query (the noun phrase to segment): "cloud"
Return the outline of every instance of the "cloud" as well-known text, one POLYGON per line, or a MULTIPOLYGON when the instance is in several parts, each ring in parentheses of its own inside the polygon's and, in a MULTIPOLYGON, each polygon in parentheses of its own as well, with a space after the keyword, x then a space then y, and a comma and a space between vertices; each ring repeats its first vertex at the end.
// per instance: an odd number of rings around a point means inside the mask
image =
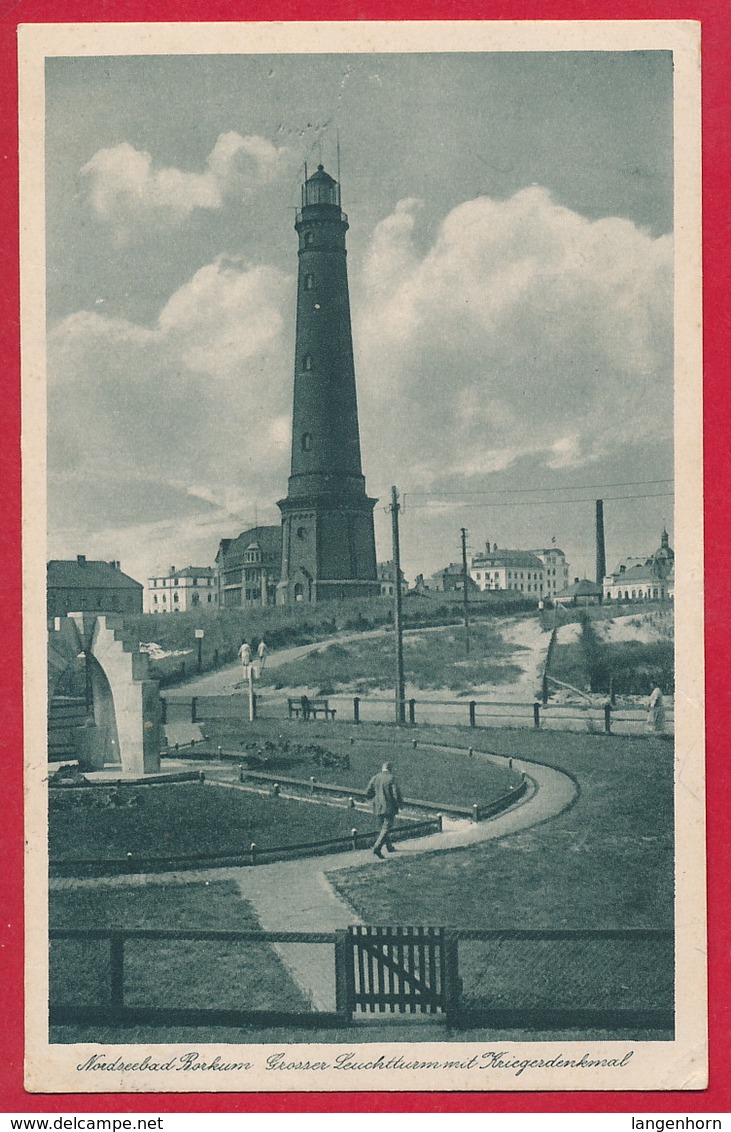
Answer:
POLYGON ((410 479, 433 486, 451 476, 480 477, 537 455, 550 470, 592 464, 620 446, 635 447, 670 442, 672 414, 672 238, 653 238, 627 220, 612 217, 593 222, 555 203, 544 189, 533 186, 499 202, 483 196, 459 205, 447 215, 427 252, 416 250, 421 202, 405 199, 375 230, 360 288, 355 288, 356 345, 366 458, 392 477, 408 452, 410 479))
MULTIPOLYGON (((501 202, 482 196, 450 211, 429 244, 420 226, 427 211, 416 199, 403 200, 374 230, 365 262, 350 265, 363 462, 369 490, 382 495, 393 482, 403 491, 484 489, 511 469, 532 485, 592 464, 595 479, 620 452, 625 465, 647 468, 672 441, 672 246, 670 237, 653 238, 623 218, 591 221, 555 203, 545 190, 533 187, 501 202)), ((81 552, 125 560, 139 575, 170 562, 212 562, 220 538, 235 536, 258 508, 259 521, 278 522, 276 502, 286 491, 291 406, 294 281, 275 268, 222 257, 201 268, 168 299, 151 326, 80 310, 49 332, 49 505, 55 531, 52 554, 63 558, 81 552)), ((410 569, 436 568, 455 526, 453 503, 412 536, 423 544, 410 569)), ((508 539, 519 518, 504 510, 499 513, 508 539)))
MULTIPOLYGON (((69 539, 79 537, 79 529, 94 533, 147 524, 229 524, 223 533, 236 534, 237 515, 250 513, 260 500, 269 504, 285 489, 289 428, 289 344, 283 341, 284 312, 292 303, 292 280, 271 267, 221 260, 204 266, 169 299, 151 328, 83 310, 65 319, 50 332, 48 340, 49 396, 49 508, 56 528, 69 531, 69 539)), ((216 553, 210 546, 206 562, 216 553)), ((69 545, 62 553, 77 553, 69 545)))
POLYGON ((177 223, 185 219, 196 209, 219 210, 227 200, 244 199, 256 186, 273 182, 289 152, 286 147, 278 148, 261 136, 243 136, 230 130, 221 134, 207 158, 204 172, 186 171, 172 167, 156 167, 150 154, 136 149, 127 142, 98 150, 80 171, 91 207, 98 217, 112 227, 121 242, 129 237, 132 227, 146 221, 177 223))

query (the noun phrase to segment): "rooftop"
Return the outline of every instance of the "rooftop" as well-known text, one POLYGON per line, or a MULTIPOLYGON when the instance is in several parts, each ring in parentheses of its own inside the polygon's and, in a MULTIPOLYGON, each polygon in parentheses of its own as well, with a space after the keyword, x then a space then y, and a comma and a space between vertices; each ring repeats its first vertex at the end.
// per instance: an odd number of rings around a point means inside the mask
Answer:
POLYGON ((488 553, 483 553, 472 558, 472 568, 495 567, 508 567, 512 568, 519 567, 542 570, 544 565, 538 557, 532 552, 519 550, 497 549, 488 553))
POLYGON ((559 599, 567 597, 598 597, 602 595, 602 586, 593 581, 585 578, 576 581, 565 589, 556 593, 555 598, 559 599))
POLYGON ((258 526, 243 531, 237 538, 221 540, 216 558, 217 563, 222 566, 230 567, 243 563, 245 552, 252 544, 256 543, 267 558, 277 558, 281 555, 282 535, 282 529, 280 525, 273 526, 258 526))
POLYGON ((47 588, 119 588, 123 589, 136 588, 142 589, 143 585, 122 572, 118 561, 89 560, 83 555, 79 555, 73 560, 52 560, 47 563, 47 588))

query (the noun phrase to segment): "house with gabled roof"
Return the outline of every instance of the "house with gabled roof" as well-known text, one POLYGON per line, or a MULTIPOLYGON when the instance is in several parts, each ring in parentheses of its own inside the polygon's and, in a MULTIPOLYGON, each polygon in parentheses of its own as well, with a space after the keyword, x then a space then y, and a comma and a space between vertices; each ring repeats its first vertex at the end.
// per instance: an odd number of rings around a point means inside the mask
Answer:
POLYGON ((82 553, 72 560, 52 560, 47 563, 47 615, 50 620, 74 612, 123 613, 133 614, 143 613, 143 585, 122 572, 119 561, 89 560, 82 553))

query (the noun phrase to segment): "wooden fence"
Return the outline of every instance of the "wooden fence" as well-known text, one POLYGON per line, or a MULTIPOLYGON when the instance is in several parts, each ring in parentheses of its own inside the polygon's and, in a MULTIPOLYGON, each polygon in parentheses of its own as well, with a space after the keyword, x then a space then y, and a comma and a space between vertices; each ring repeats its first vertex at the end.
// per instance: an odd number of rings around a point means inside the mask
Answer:
POLYGON ((336 933, 337 1010, 349 1018, 355 1013, 415 1013, 441 1014, 449 1026, 457 1023, 459 1011, 459 986, 457 938, 443 928, 423 927, 375 927, 358 925, 336 933))
MULTIPOLYGON (((452 1029, 479 1028, 592 1031, 663 1031, 663 1039, 672 1033, 675 1018, 672 1003, 627 1009, 569 1005, 559 1002, 536 1009, 519 1005, 521 987, 519 977, 510 1002, 485 1008, 464 1003, 459 975, 459 944, 471 941, 500 941, 516 946, 533 942, 568 944, 600 941, 631 945, 673 944, 673 931, 661 929, 464 929, 450 931, 443 928, 377 927, 359 925, 335 932, 275 932, 216 929, 185 929, 51 928, 49 942, 65 941, 109 943, 107 1001, 93 1005, 54 1000, 48 1005, 51 1025, 99 1024, 113 1027, 126 1025, 191 1026, 313 1027, 321 1029, 352 1024, 354 1019, 377 1015, 385 1020, 396 1015, 427 1013, 443 1019, 452 1029), (335 1011, 287 1012, 272 1010, 193 1008, 130 1004, 126 999, 125 944, 130 941, 202 941, 227 945, 317 944, 329 948, 335 987, 335 1011)), ((66 993, 69 983, 58 958, 55 984, 66 993)), ((599 990, 602 968, 592 967, 599 990)), ((606 969, 613 970, 621 958, 606 969)), ((483 976, 489 981, 489 967, 483 976)))
MULTIPOLYGON (((544 703, 539 699, 528 702, 456 699, 452 700, 410 698, 404 701, 404 717, 409 725, 432 724, 477 727, 500 727, 579 731, 600 734, 648 735, 645 708, 622 705, 578 703, 544 703)), ((226 696, 166 697, 166 721, 206 722, 219 719, 248 721, 248 699, 241 694, 226 696)), ((394 712, 394 698, 382 696, 329 696, 329 703, 336 706, 338 721, 358 723, 392 721, 394 712)), ((288 714, 287 699, 280 695, 256 693, 256 718, 286 719, 288 714)), ((666 734, 671 735, 674 730, 674 711, 668 704, 666 734)))

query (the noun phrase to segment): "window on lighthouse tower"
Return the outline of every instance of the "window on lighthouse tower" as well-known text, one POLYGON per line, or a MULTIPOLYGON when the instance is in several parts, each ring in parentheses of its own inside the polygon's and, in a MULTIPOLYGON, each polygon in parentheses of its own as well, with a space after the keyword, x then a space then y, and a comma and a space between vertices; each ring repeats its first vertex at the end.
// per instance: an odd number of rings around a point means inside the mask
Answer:
POLYGON ((309 273, 304 276, 304 289, 307 291, 313 290, 315 281, 314 274, 309 273))

